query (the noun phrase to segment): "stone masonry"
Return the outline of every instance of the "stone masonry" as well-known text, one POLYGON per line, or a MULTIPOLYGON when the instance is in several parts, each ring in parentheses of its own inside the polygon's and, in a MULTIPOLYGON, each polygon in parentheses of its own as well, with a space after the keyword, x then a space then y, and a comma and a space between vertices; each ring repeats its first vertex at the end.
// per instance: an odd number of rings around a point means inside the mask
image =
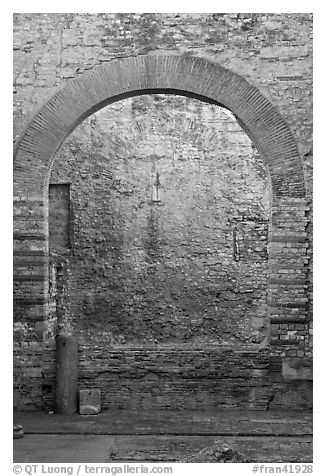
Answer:
POLYGON ((306 14, 14 14, 14 107, 15 121, 14 180, 14 339, 15 407, 53 409, 55 394, 55 335, 76 335, 79 343, 78 389, 100 388, 103 408, 254 408, 311 408, 312 326, 312 184, 312 16, 306 14))

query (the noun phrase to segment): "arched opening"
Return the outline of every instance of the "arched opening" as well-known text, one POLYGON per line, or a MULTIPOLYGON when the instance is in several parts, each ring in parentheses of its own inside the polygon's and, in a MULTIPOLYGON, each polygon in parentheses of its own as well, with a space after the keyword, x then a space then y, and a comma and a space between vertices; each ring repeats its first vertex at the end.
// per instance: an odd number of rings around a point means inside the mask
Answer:
POLYGON ((259 91, 240 76, 216 64, 197 58, 177 56, 172 55, 167 57, 147 55, 126 59, 98 67, 72 80, 43 106, 30 123, 15 150, 16 181, 18 185, 22 163, 29 158, 31 168, 36 167, 39 172, 38 177, 46 180, 50 172, 51 160, 63 141, 79 123, 94 112, 111 103, 130 96, 163 92, 185 95, 221 105, 231 111, 243 125, 268 167, 272 182, 273 193, 276 197, 287 196, 291 182, 296 187, 291 187, 291 196, 301 197, 305 195, 302 167, 295 142, 287 125, 276 109, 259 91))
MULTIPOLYGON (((249 373, 252 378, 261 377, 269 368, 268 355, 285 355, 302 344, 300 334, 290 326, 298 322, 306 327, 306 271, 305 267, 306 213, 305 191, 301 163, 295 142, 287 125, 272 104, 244 79, 219 65, 196 58, 171 56, 139 56, 99 67, 74 79, 52 97, 33 118, 17 146, 15 153, 15 205, 19 218, 15 235, 17 261, 15 279, 16 317, 35 324, 35 335, 48 341, 56 330, 56 319, 51 314, 51 303, 49 290, 48 189, 54 157, 66 138, 86 118, 107 105, 130 97, 163 93, 182 95, 224 107, 233 113, 256 147, 269 175, 272 193, 271 215, 268 245, 269 251, 266 314, 271 336, 272 351, 254 354, 255 364, 243 360, 243 355, 234 350, 233 361, 243 378, 249 373), (302 266, 293 265, 291 253, 296 253, 296 262, 301 259, 302 266), (37 258, 30 273, 28 266, 30 257, 37 258)), ((183 388, 182 399, 191 387, 188 404, 172 392, 168 397, 177 405, 198 405, 191 398, 192 389, 198 389, 198 399, 214 406, 217 400, 223 406, 223 400, 215 392, 216 372, 226 355, 223 350, 215 354, 206 349, 200 349, 195 356, 189 356, 186 350, 178 356, 179 367, 177 380, 169 380, 166 386, 171 389, 183 388), (204 358, 200 360, 199 376, 202 387, 198 387, 197 377, 190 373, 194 380, 183 380, 183 372, 191 367, 190 360, 199 358, 204 353, 204 358), (204 399, 208 393, 213 399, 204 399)), ((255 385, 246 384, 242 404, 265 405, 269 397, 268 387, 258 399, 255 385)), ((236 263, 239 256, 238 226, 233 226, 228 242, 236 263)), ((155 207, 163 199, 158 190, 164 180, 155 169, 156 175, 152 187, 155 193, 152 197, 155 207)), ((175 359, 174 353, 156 355, 154 351, 149 360, 163 361, 170 369, 175 359)), ((157 227, 154 214, 149 228, 152 241, 147 241, 147 246, 157 253, 154 243, 157 227)), ((133 369, 138 376, 137 353, 131 351, 122 357, 133 361, 133 369)), ((113 350, 106 365, 111 366, 120 355, 118 350, 113 350)), ((132 384, 122 386, 129 395, 129 401, 133 400, 132 384)), ((228 373, 226 378, 232 381, 233 375, 228 373)), ((144 386, 151 376, 146 374, 144 386)), ((116 393, 114 397, 119 400, 122 396, 116 393)))

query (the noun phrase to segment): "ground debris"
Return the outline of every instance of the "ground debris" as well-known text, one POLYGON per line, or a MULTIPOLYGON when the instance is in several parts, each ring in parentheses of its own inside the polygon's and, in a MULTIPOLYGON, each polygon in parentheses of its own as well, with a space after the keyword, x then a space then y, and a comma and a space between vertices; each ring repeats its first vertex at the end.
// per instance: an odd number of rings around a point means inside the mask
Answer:
POLYGON ((251 463, 256 461, 252 458, 248 458, 234 449, 230 447, 224 442, 216 441, 212 446, 204 448, 195 454, 189 456, 179 461, 185 463, 251 463))

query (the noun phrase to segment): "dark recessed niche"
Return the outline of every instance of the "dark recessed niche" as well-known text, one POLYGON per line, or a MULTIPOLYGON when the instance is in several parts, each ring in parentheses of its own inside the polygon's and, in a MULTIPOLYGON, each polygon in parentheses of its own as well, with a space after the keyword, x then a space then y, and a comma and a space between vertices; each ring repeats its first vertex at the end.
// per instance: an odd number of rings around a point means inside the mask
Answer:
POLYGON ((58 250, 68 250, 71 246, 71 218, 70 195, 70 184, 49 184, 49 246, 51 251, 58 250))

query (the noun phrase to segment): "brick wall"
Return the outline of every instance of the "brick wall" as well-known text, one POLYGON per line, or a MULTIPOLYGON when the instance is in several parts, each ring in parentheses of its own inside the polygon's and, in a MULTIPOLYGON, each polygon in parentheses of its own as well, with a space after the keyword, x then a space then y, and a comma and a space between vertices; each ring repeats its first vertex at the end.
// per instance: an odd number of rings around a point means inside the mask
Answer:
MULTIPOLYGON (((233 345, 227 367, 236 359, 234 343, 250 345, 253 350, 267 337, 269 359, 300 358, 289 366, 296 369, 308 366, 305 357, 311 355, 311 242, 306 239, 311 230, 312 121, 311 108, 311 16, 306 14, 202 14, 198 15, 152 14, 19 14, 14 16, 15 122, 16 151, 15 170, 15 331, 17 346, 17 406, 29 402, 52 402, 53 384, 43 383, 45 363, 40 356, 58 331, 80 331, 81 386, 94 383, 87 367, 100 329, 106 331, 100 354, 110 346, 125 344, 126 357, 132 344, 141 343, 140 334, 154 344, 233 345), (73 244, 69 252, 48 252, 48 186, 52 170, 51 182, 70 183, 73 212, 73 244), (137 97, 116 103, 85 121, 68 139, 52 166, 54 154, 70 132, 88 115, 112 101, 145 92, 164 92, 168 90, 210 101, 211 105, 179 97, 137 97), (258 154, 233 120, 217 111, 219 103, 231 109, 257 148, 258 154), (162 203, 149 203, 151 194, 156 171, 160 174, 162 203), (176 297, 167 288, 168 255, 174 264, 173 285, 176 297), (24 127, 36 109, 41 110, 23 134, 24 127), (32 355, 33 370, 26 370, 26 355, 32 355), (200 190, 192 202, 189 197, 197 184, 200 190), (66 84, 65 89, 46 102, 50 95, 66 84), (208 280, 200 272, 209 265, 208 280), (241 154, 232 155, 242 142, 241 154), (140 281, 149 293, 141 293, 140 281), (190 231, 186 240, 179 233, 190 231), (213 310, 218 303, 218 320, 213 310), (109 302, 105 290, 111 288, 109 302), (265 193, 270 188, 273 200, 265 193)), ((300 371, 291 383, 281 364, 276 373, 268 371, 259 388, 276 384, 278 390, 267 398, 245 392, 234 401, 230 385, 224 400, 211 400, 206 391, 206 405, 244 404, 248 399, 261 408, 271 399, 281 405, 292 405, 295 384, 298 391, 297 405, 308 405, 309 385, 300 381, 300 371)), ((120 387, 129 388, 126 408, 139 392, 138 379, 120 387)), ((108 407, 116 400, 108 384, 103 397, 108 407)), ((195 385, 208 385, 211 375, 200 374, 195 385)), ((151 364, 160 374, 160 361, 153 350, 151 364)), ((186 378, 180 388, 181 401, 187 393, 186 378)), ((168 390, 161 405, 169 406, 168 390)), ((159 399, 151 398, 148 404, 159 405, 159 399)), ((249 356, 243 367, 251 368, 249 356)))
POLYGON ((98 15, 82 14, 14 14, 14 74, 15 134, 18 138, 35 109, 39 108, 58 87, 98 65, 107 63, 117 58, 134 57, 152 52, 156 54, 181 54, 209 59, 239 74, 255 86, 276 106, 291 128, 306 166, 307 179, 311 176, 312 131, 312 15, 308 14, 265 14, 102 14, 98 15))

